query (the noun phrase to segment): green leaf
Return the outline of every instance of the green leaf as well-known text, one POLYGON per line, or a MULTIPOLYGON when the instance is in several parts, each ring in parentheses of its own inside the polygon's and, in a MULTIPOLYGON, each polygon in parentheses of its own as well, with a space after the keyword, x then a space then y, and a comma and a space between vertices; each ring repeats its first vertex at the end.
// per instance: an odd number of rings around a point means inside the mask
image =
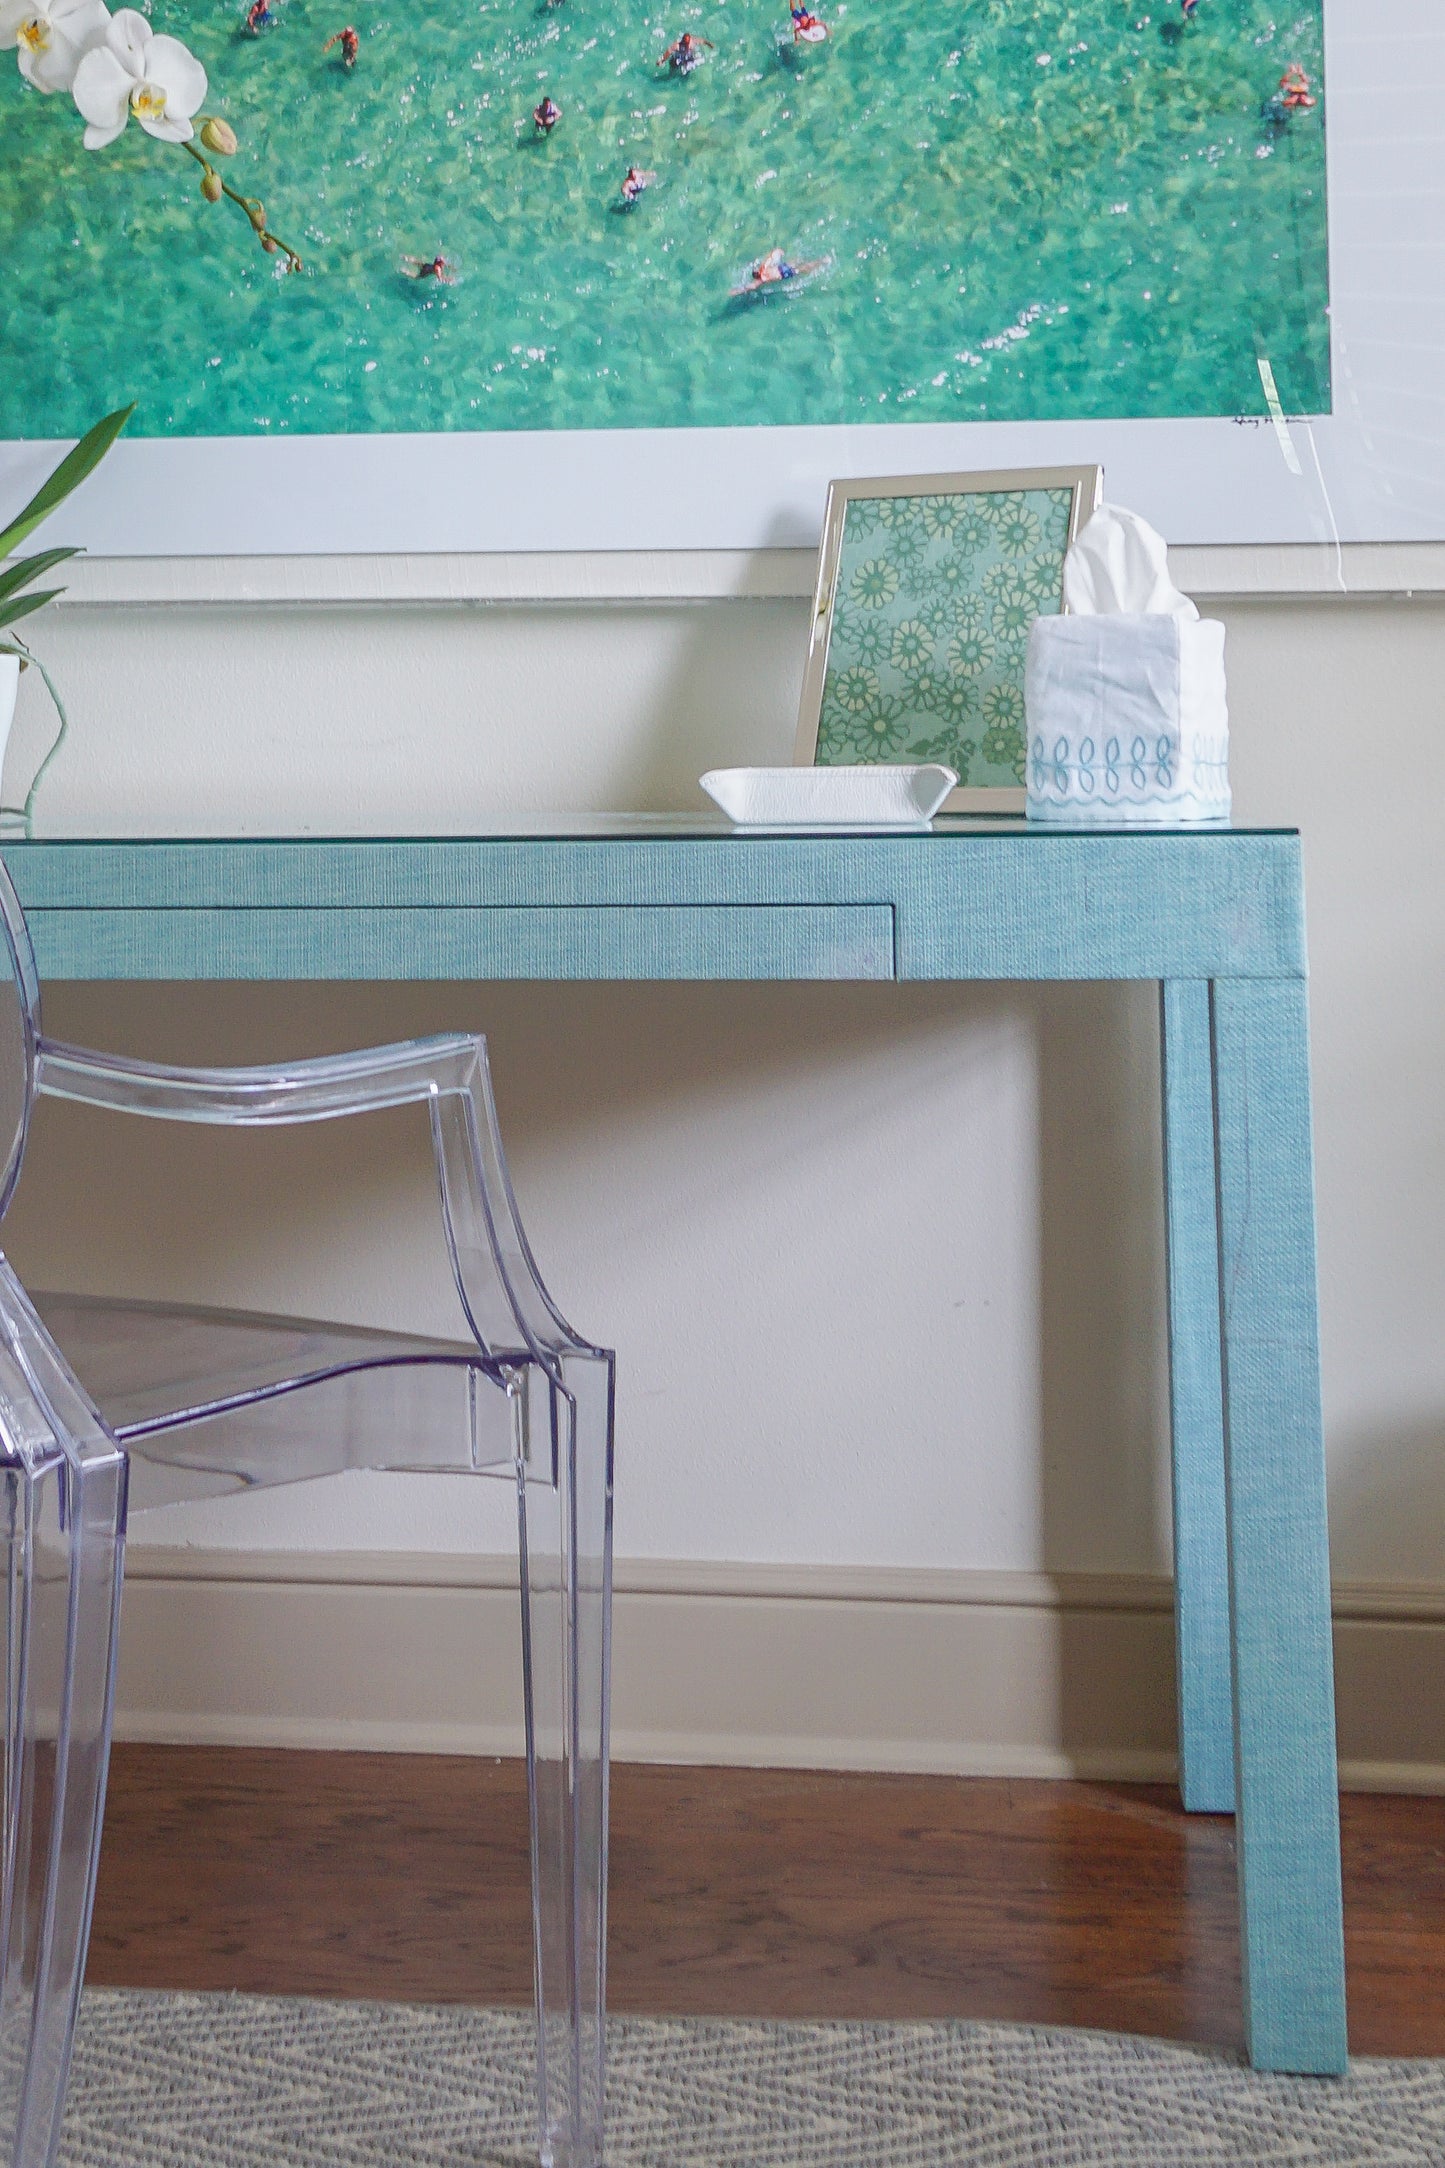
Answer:
POLYGON ((19 598, 13 603, 0 605, 0 623, 8 630, 21 619, 44 607, 64 592, 62 587, 19 598))
POLYGON ((75 548, 57 548, 16 561, 0 574, 0 602, 13 595, 56 565, 79 554, 75 548))
POLYGON ((62 460, 13 522, 0 533, 0 557, 6 556, 85 480, 106 454, 136 408, 133 402, 94 425, 62 460))

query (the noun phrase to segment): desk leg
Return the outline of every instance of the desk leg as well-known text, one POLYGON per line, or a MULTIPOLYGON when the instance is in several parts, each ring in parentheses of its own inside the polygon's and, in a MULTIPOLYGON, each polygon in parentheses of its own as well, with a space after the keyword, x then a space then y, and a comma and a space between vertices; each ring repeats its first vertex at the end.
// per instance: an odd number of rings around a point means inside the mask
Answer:
POLYGON ((1208 981, 1164 981, 1160 991, 1168 1279, 1177 1692, 1182 1801, 1188 1811, 1229 1813, 1235 1809, 1234 1754, 1219 1300, 1219 1260, 1208 981))
POLYGON ((1306 988, 1301 981, 1221 980, 1214 983, 1211 1011, 1216 1090, 1226 1462, 1236 1734, 1237 1826, 1246 2035, 1255 2067, 1321 2075, 1344 2069, 1347 2051, 1325 1477, 1320 1400, 1306 988))

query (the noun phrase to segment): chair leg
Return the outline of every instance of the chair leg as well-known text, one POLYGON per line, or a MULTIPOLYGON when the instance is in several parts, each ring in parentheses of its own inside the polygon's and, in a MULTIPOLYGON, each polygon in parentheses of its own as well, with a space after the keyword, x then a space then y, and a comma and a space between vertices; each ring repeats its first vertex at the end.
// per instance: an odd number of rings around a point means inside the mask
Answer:
POLYGON ((1300 981, 1220 980, 1213 993, 1228 1504, 1236 1735, 1237 1823, 1246 2032, 1252 2061, 1261 2069, 1326 2074, 1344 2070, 1347 2053, 1340 1847, 1324 1458, 1321 1415, 1306 991, 1300 981))
POLYGON ((529 1444, 519 1467, 519 1505, 538 2046, 539 2153, 543 2168, 601 2168, 605 2045, 605 1961, 611 1565, 612 1366, 609 1358, 579 1354, 562 1358, 565 1389, 552 1388, 537 1367, 530 1372, 529 1444))
POLYGON ((1187 1811, 1229 1813, 1235 1806, 1233 1717, 1219 1302, 1219 1260, 1208 981, 1165 981, 1160 988, 1168 1280, 1177 1689, 1181 1796, 1187 1811))
POLYGON ((10 1545, 3 1917, 0 1922, 3 1993, 0 1997, 0 2152, 12 2168, 51 2168, 57 2149, 89 1932, 108 1762, 125 1518, 126 1462, 114 1448, 50 1465, 34 1477, 15 1467, 6 1472, 10 1545))

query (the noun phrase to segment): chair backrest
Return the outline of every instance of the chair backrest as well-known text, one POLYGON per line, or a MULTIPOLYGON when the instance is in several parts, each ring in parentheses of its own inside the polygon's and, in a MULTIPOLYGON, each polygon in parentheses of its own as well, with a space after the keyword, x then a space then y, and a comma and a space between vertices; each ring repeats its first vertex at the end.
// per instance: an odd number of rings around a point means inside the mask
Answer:
POLYGON ((34 953, 21 907, 5 866, 0 860, 0 1218, 7 1209, 20 1173, 34 1092, 37 1044, 40 1031, 40 993, 34 953))

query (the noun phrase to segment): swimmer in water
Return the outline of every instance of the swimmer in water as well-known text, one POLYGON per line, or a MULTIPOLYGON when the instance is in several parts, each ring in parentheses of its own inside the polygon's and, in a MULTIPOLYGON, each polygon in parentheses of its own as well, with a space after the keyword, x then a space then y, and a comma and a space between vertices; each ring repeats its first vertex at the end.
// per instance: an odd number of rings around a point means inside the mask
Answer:
POLYGON ((1185 21, 1189 22, 1194 19, 1200 0, 1181 0, 1181 11, 1185 21))
POLYGON ((535 130, 542 135, 549 134, 561 117, 561 108, 549 96, 545 95, 533 112, 532 117, 535 130))
POLYGON ((753 265, 750 274, 751 282, 755 287, 780 282, 796 276, 796 267, 787 261, 781 248, 775 247, 762 259, 753 265))
POLYGON ((339 44, 341 48, 341 55, 344 66, 349 70, 355 65, 359 55, 359 35, 353 26, 347 26, 327 39, 322 49, 323 54, 339 44))
POLYGON ((251 0, 245 19, 245 27, 253 36, 275 25, 276 18, 269 4, 269 0, 251 0))
POLYGON ((1282 105, 1288 110, 1305 110, 1315 107, 1316 101, 1310 90, 1310 79, 1298 64, 1292 63, 1279 80, 1279 95, 1282 105))
POLYGON ((793 38, 795 43, 801 39, 810 42, 816 42, 827 35, 826 25, 804 5, 794 5, 790 8, 793 38))
POLYGON ((401 267, 404 276, 417 281, 433 279, 442 284, 452 283, 451 270, 445 257, 439 254, 431 259, 422 259, 412 256, 403 257, 401 267))
POLYGON ((622 201, 626 206, 634 205, 648 186, 656 180, 655 172, 641 170, 632 164, 628 170, 622 181, 620 190, 622 201))
POLYGON ((703 49, 714 50, 712 42, 685 31, 659 58, 659 65, 667 65, 673 73, 684 76, 690 73, 700 64, 703 49))

